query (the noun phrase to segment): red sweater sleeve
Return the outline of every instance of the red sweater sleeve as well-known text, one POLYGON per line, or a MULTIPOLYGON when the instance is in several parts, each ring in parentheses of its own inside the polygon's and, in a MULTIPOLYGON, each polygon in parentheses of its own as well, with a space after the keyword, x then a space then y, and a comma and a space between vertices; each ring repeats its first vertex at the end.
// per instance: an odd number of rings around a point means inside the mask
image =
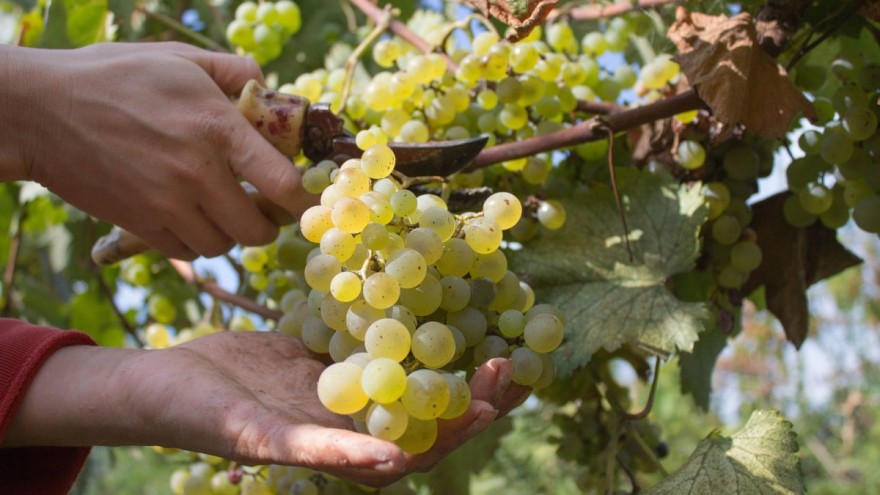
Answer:
MULTIPOLYGON (((0 440, 4 437, 10 426, 14 415, 28 387, 45 360, 58 348, 69 345, 95 345, 94 341, 86 334, 74 331, 63 331, 51 328, 36 326, 10 319, 0 319, 0 440)), ((50 447, 0 448, 0 494, 39 495, 65 494, 70 490, 89 453, 89 447, 50 447)))

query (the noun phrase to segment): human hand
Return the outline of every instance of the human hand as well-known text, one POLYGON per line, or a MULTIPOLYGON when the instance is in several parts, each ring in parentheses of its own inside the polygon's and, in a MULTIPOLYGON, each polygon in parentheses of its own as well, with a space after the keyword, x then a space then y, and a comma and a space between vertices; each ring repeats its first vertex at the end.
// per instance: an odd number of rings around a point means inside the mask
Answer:
POLYGON ((483 365, 471 380, 472 403, 468 411, 456 420, 440 421, 440 431, 434 447, 423 455, 408 455, 392 443, 355 432, 349 418, 331 413, 318 401, 316 387, 318 377, 325 366, 297 338, 281 333, 222 332, 164 350, 140 351, 78 347, 61 349, 44 367, 31 389, 44 391, 34 394, 30 391, 5 441, 20 445, 51 445, 130 444, 159 445, 214 454, 246 464, 280 464, 305 466, 362 483, 379 486, 389 484, 410 472, 426 470, 528 397, 529 389, 511 383, 510 361, 496 358, 483 365), (99 391, 82 390, 82 381, 71 375, 83 372, 99 391), (60 422, 46 417, 54 411, 63 411, 68 418, 60 422), (88 353, 79 357, 61 354, 73 349, 88 353), (95 359, 103 351, 111 360, 95 359), (76 369, 60 371, 65 362, 76 369), (31 432, 30 440, 21 438, 22 432, 31 432))
POLYGON ((229 101, 251 79, 263 80, 260 69, 251 59, 209 52, 179 43, 120 44, 115 42, 73 50, 38 50, 9 47, 0 53, 21 64, 25 89, 9 89, 11 110, 17 120, 14 134, 21 152, 17 160, 24 163, 13 173, 0 170, 0 179, 29 179, 38 181, 76 207, 130 231, 170 257, 191 259, 198 255, 215 256, 227 251, 236 242, 252 246, 272 241, 278 230, 257 208, 236 179, 242 176, 270 199, 297 217, 314 199, 300 188, 299 175, 288 159, 268 144, 229 101))

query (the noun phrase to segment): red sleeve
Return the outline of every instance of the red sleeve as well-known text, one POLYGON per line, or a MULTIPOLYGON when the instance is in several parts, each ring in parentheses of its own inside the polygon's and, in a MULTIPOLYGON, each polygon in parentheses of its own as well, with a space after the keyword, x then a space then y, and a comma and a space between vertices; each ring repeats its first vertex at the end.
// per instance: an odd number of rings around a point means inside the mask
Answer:
MULTIPOLYGON (((58 348, 69 345, 95 345, 94 341, 86 334, 74 331, 63 331, 51 328, 36 326, 10 319, 0 319, 0 441, 10 426, 15 413, 28 387, 45 360, 58 348)), ((89 453, 89 447, 52 447, 0 448, 0 492, 20 495, 41 494, 64 494, 70 490, 89 453)))

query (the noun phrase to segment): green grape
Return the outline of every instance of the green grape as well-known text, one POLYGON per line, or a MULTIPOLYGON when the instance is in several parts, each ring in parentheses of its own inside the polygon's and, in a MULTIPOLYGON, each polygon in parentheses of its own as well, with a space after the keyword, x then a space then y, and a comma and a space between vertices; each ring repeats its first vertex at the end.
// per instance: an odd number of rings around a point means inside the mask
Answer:
POLYGON ((815 123, 817 125, 825 125, 833 119, 835 115, 835 111, 832 102, 828 98, 818 97, 813 100, 813 105, 816 111, 817 119, 815 123))
MULTIPOLYGON (((292 484, 290 491, 290 495, 320 495, 321 490, 315 482, 310 479, 299 479, 292 484)), ((258 495, 256 494, 245 494, 243 490, 242 495, 258 495)), ((271 492, 267 492, 267 494, 271 492)))
POLYGON ((328 351, 333 362, 341 362, 345 360, 352 354, 363 347, 363 342, 355 338, 345 331, 336 331, 331 337, 328 346, 328 351))
POLYGON ((497 283, 496 288, 496 296, 491 304, 493 308, 500 311, 511 308, 520 296, 521 290, 519 277, 514 272, 507 270, 497 283))
POLYGON ((558 22, 549 26, 546 31, 547 42, 555 51, 560 52, 577 53, 577 44, 571 27, 566 23, 558 22))
POLYGON ((430 321, 420 325, 412 336, 412 355, 427 368, 440 368, 446 366, 453 358, 456 348, 454 337, 448 326, 436 321, 430 321))
POLYGON ((538 78, 530 75, 525 75, 520 77, 520 81, 522 86, 522 92, 520 97, 516 104, 522 107, 526 107, 533 104, 543 97, 546 89, 546 86, 544 82, 538 78))
POLYGON ((543 353, 553 352, 562 342, 564 334, 562 321, 554 315, 549 313, 543 313, 536 315, 527 321, 524 330, 524 339, 527 346, 536 352, 543 353))
POLYGON ((722 182, 709 182, 704 189, 704 195, 709 208, 708 219, 714 219, 719 217, 726 209, 730 203, 730 193, 727 187, 722 182))
POLYGON ((536 65, 539 60, 540 54, 533 44, 529 43, 517 43, 512 47, 509 59, 511 66, 516 73, 524 73, 530 71, 536 65))
POLYGON ((752 148, 744 144, 740 144, 732 147, 725 153, 723 160, 723 166, 729 177, 735 180, 745 181, 755 179, 758 175, 760 167, 759 157, 756 151, 752 148))
POLYGON ((603 54, 608 48, 608 43, 603 35, 600 32, 594 31, 586 34, 581 41, 581 46, 583 53, 587 55, 598 56, 603 54))
POLYGON ((166 325, 161 323, 151 323, 144 328, 144 340, 152 348, 160 349, 168 347, 171 341, 170 331, 166 325))
POLYGON ((336 331, 327 326, 321 319, 313 316, 309 316, 305 320, 302 327, 301 334, 303 342, 308 348, 314 352, 321 354, 327 354, 329 350, 330 341, 333 335, 335 335, 336 331))
POLYGON ((251 50, 256 48, 256 43, 253 30, 247 22, 240 19, 235 19, 228 24, 226 31, 226 38, 232 43, 246 50, 251 50))
POLYGON ((485 311, 494 300, 497 294, 496 284, 492 281, 484 278, 470 278, 471 290, 471 297, 469 303, 470 306, 485 311))
POLYGON ((731 266, 725 266, 720 272, 717 278, 718 285, 725 288, 733 289, 737 289, 742 287, 748 279, 748 274, 740 271, 731 266))
POLYGON ((853 80, 862 68, 863 62, 861 55, 854 53, 847 56, 841 56, 832 61, 830 68, 832 73, 839 79, 845 81, 853 80))
POLYGON ((235 14, 235 18, 248 22, 257 22, 257 3, 250 1, 245 1, 240 4, 236 9, 235 14))
POLYGON ((394 253, 385 265, 385 272, 395 278, 402 289, 412 288, 419 284, 424 280, 428 264, 422 254, 414 249, 404 248, 394 253))
POLYGON ((406 430, 402 436, 395 441, 396 444, 408 453, 414 455, 426 452, 434 445, 437 437, 437 423, 435 419, 427 420, 422 420, 413 417, 409 418, 406 430))
POLYGON ((470 285, 466 280, 461 277, 453 275, 448 275, 441 278, 440 282, 442 290, 442 298, 440 304, 440 308, 447 311, 458 311, 465 308, 470 300, 471 292, 470 285))
POLYGON ((361 232, 364 227, 370 222, 371 212, 369 208, 361 199, 346 197, 339 198, 332 208, 331 217, 334 226, 346 232, 355 234, 361 232))
POLYGON ((627 89, 633 87, 637 81, 637 74, 629 65, 623 64, 616 67, 612 76, 613 81, 622 89, 627 89))
POLYGON ((500 314, 498 321, 498 328, 501 335, 507 338, 514 338, 519 337, 523 333, 525 326, 525 318, 521 311, 514 309, 509 309, 500 314))
POLYGON ((305 279, 309 286, 317 290, 326 291, 330 289, 331 282, 336 275, 341 272, 341 263, 336 257, 324 254, 320 254, 308 260, 304 272, 305 279))
POLYGON ((816 221, 817 216, 806 211, 803 208, 800 201, 796 195, 792 195, 787 198, 783 205, 783 215, 787 222, 793 226, 800 228, 807 227, 816 221))
POLYGON ((865 107, 861 108, 849 108, 843 116, 842 122, 842 126, 848 137, 854 141, 861 141, 870 137, 876 133, 878 125, 878 119, 876 114, 870 108, 865 107))
POLYGON ((832 96, 831 104, 834 110, 839 114, 844 115, 849 109, 856 108, 866 108, 868 105, 868 96, 859 86, 852 84, 841 86, 832 96))
POLYGON ((364 300, 372 307, 378 309, 387 309, 394 305, 400 297, 400 286, 396 279, 390 275, 384 272, 378 272, 369 276, 364 282, 362 290, 364 300))
POLYGON ((367 206, 370 212, 370 222, 386 225, 394 218, 394 212, 388 197, 381 193, 374 191, 370 191, 360 196, 360 200, 367 206))
POLYGON ((505 104, 498 116, 499 122, 508 129, 513 130, 517 130, 523 128, 528 122, 528 114, 524 107, 518 104, 505 104))
POLYGON ((851 138, 838 126, 833 128, 826 128, 823 137, 821 156, 826 162, 834 164, 843 163, 849 160, 852 154, 854 147, 851 138))
POLYGON ((330 365, 322 372, 318 380, 317 390, 320 401, 328 410, 337 414, 352 414, 364 408, 367 404, 369 399, 363 390, 361 384, 363 369, 352 363, 341 362, 330 365))
POLYGON ((496 221, 490 218, 484 216, 471 219, 462 229, 467 243, 475 253, 487 254, 499 248, 503 236, 502 230, 496 221))
POLYGON ((372 401, 382 404, 388 404, 397 401, 403 394, 407 384, 406 372, 400 364, 392 358, 380 357, 369 361, 363 369, 361 384, 363 390, 372 401))
POLYGON ((410 215, 416 211, 417 203, 415 194, 410 191, 405 189, 402 189, 395 192, 390 199, 394 214, 401 217, 405 217, 410 215))
POLYGON ((421 420, 430 420, 439 417, 447 408, 449 401, 450 393, 448 384, 441 374, 433 370, 425 369, 419 369, 407 375, 407 386, 401 398, 401 402, 411 416, 421 420))
POLYGON ((873 194, 875 195, 866 196, 860 199, 853 208, 852 217, 855 223, 863 230, 870 233, 880 233, 880 194, 873 194))
POLYGON ((847 224, 850 218, 849 208, 846 203, 844 197, 844 188, 838 184, 832 190, 834 196, 834 200, 830 209, 820 215, 820 221, 827 227, 833 229, 837 229, 842 227, 847 224))
POLYGON ((343 263, 344 268, 350 271, 360 271, 364 266, 364 264, 370 255, 370 251, 361 242, 355 245, 355 251, 350 258, 343 263))
POLYGON ((482 363, 497 357, 506 358, 509 356, 509 345, 506 340, 496 335, 487 335, 484 339, 475 346, 473 350, 473 359, 475 363, 482 363))
POLYGON ((838 164, 838 169, 840 173, 845 179, 852 180, 857 180, 863 178, 872 166, 872 160, 870 154, 863 148, 855 147, 849 160, 843 163, 838 164))
POLYGON ((444 242, 444 251, 442 256, 436 263, 436 267, 442 275, 454 275, 463 277, 469 273, 473 265, 476 256, 475 253, 464 239, 456 238, 452 238, 444 242))
POLYGON ((169 324, 173 322, 177 316, 177 312, 171 300, 166 296, 159 294, 153 294, 148 298, 147 305, 148 313, 152 319, 160 323, 169 324))
POLYGON ((542 362, 542 369, 541 374, 537 381, 531 385, 533 390, 539 390, 547 387, 552 384, 555 377, 556 371, 555 362, 549 354, 538 354, 542 362))
POLYGON ((355 250, 356 242, 352 235, 335 227, 328 230, 322 235, 320 243, 320 249, 322 254, 331 255, 341 262, 344 262, 351 257, 355 250))
POLYGON ((733 215, 725 214, 715 220, 712 225, 712 238, 717 242, 723 245, 732 245, 740 238, 742 231, 742 227, 739 221, 733 215))
POLYGON ((805 64, 798 67, 795 79, 796 84, 804 90, 810 92, 815 92, 819 90, 825 85, 827 78, 827 69, 821 66, 815 65, 807 65, 805 64))
POLYGON ((810 183, 798 193, 798 198, 802 207, 805 211, 814 215, 820 215, 830 208, 833 200, 833 196, 830 190, 821 183, 814 182, 810 183))
POLYGON ((600 79, 593 89, 599 98, 604 101, 613 101, 617 100, 621 90, 620 86, 612 79, 600 79))
POLYGON ((471 347, 477 344, 484 339, 488 328, 488 322, 485 315, 478 309, 472 307, 468 307, 460 311, 447 313, 446 324, 457 329, 464 336, 467 347, 471 347))
POLYGON ((320 205, 309 207, 301 216, 299 224, 303 236, 308 240, 314 243, 320 243, 322 237, 325 232, 333 227, 332 214, 333 209, 320 205))
MULTIPOLYGON (((371 405, 367 413, 366 420, 367 429, 371 436, 389 441, 394 441, 401 437, 406 430, 408 424, 409 416, 403 405, 398 401, 387 403, 378 403, 371 405)), ((406 379, 404 374, 404 385, 406 379)))
POLYGON ((312 167, 308 169, 303 173, 302 180, 302 187, 308 192, 312 194, 321 194, 331 183, 329 175, 325 170, 312 167))
POLYGON ((805 188, 809 183, 814 182, 818 179, 821 172, 821 166, 819 161, 806 157, 802 157, 794 160, 790 163, 786 170, 786 174, 789 190, 798 192, 805 188))
POLYGON ((224 471, 213 473, 210 482, 211 493, 215 495, 239 495, 239 487, 230 481, 228 473, 224 471))
POLYGON ((529 386, 533 384, 540 378, 543 367, 543 363, 539 355, 528 347, 520 347, 511 352, 512 372, 512 381, 520 385, 529 386))
POLYGON ((755 242, 747 241, 741 241, 732 246, 730 253, 730 258, 731 266, 740 272, 747 273, 752 271, 758 268, 762 261, 762 253, 761 249, 755 242))
POLYGON ((432 231, 436 234, 442 242, 449 240, 455 232, 456 226, 456 221, 454 215, 442 208, 434 207, 430 207, 422 212, 419 219, 419 226, 432 231))
POLYGON ((706 156, 705 150, 701 144, 695 141, 687 140, 683 140, 678 147, 678 163, 684 168, 688 170, 695 170, 703 166, 706 156))
POLYGON ((801 134, 798 140, 798 145, 806 155, 816 155, 820 153, 821 150, 822 134, 814 130, 807 130, 801 134))
POLYGON ((483 110, 492 110, 497 106, 499 99, 496 92, 488 89, 484 89, 479 92, 477 96, 477 101, 480 106, 483 110))
POLYGON ((379 40, 374 46, 372 51, 373 59, 380 67, 387 68, 392 67, 397 59, 401 55, 399 45, 388 38, 384 40, 379 40))
POLYGON ((560 202, 556 200, 547 200, 540 202, 536 213, 539 223, 546 228, 552 230, 556 230, 560 228, 564 225, 566 218, 566 211, 564 205, 560 202))
POLYGON ((554 97, 545 96, 538 101, 533 107, 533 111, 541 118, 551 120, 561 118, 561 106, 558 100, 554 97))
POLYGON ((282 26, 288 33, 293 34, 297 33, 300 29, 302 23, 300 10, 297 4, 289 0, 279 0, 275 5, 277 16, 276 22, 282 26))
POLYGON ((552 165, 546 160, 537 156, 531 156, 526 160, 525 165, 522 169, 521 173, 523 178, 528 184, 539 185, 543 184, 549 175, 552 169, 552 165))
POLYGON ((502 250, 497 250, 486 254, 477 254, 470 272, 471 278, 486 278, 496 283, 501 281, 507 270, 508 264, 507 259, 502 250))
POLYGON ((501 229, 506 230, 512 228, 520 219, 522 212, 522 207, 518 198, 512 194, 505 192, 498 192, 487 198, 483 204, 483 211, 486 216, 495 220, 501 229))
POLYGON ((433 274, 428 273, 420 284, 414 288, 404 289, 401 291, 400 302, 411 309, 414 314, 418 316, 426 316, 435 312, 439 307, 442 301, 442 288, 438 279, 433 274))
POLYGON ((863 89, 870 92, 880 90, 880 64, 873 62, 868 62, 862 66, 861 70, 857 76, 857 81, 863 89))
POLYGON ((388 318, 383 318, 376 321, 369 326, 365 335, 364 341, 368 353, 372 358, 387 357, 399 362, 403 360, 409 354, 411 345, 411 337, 407 328, 401 322, 388 318))
POLYGON ((498 35, 490 31, 485 31, 474 37, 472 44, 473 53, 479 56, 486 54, 492 46, 498 43, 499 39, 498 35))
MULTIPOLYGON (((405 245, 407 249, 413 250, 421 254, 425 262, 429 265, 434 264, 442 256, 444 248, 443 242, 437 234, 432 230, 426 228, 420 227, 409 232, 405 239, 405 245)), ((393 254, 392 259, 397 259, 393 254)), ((385 271, 388 272, 387 266, 385 271)), ((398 255, 399 252, 394 255, 398 255)), ((437 210, 437 208, 432 209, 437 210)))
POLYGON ((376 308, 372 306, 362 299, 359 299, 351 304, 346 313, 346 327, 351 335, 358 340, 363 341, 369 326, 376 321, 386 317, 385 310, 376 308))
POLYGON ((343 302, 349 302, 353 301, 360 295, 361 289, 361 280, 359 276, 352 272, 340 272, 332 278, 330 285, 330 291, 334 298, 343 302))
POLYGON ((415 332, 418 322, 416 316, 411 309, 403 305, 399 304, 392 307, 390 313, 391 318, 400 322, 406 326, 411 335, 415 332))
MULTIPOLYGON (((364 166, 363 161, 356 161, 352 160, 354 167, 349 168, 345 168, 349 162, 343 163, 343 168, 339 170, 334 179, 334 184, 338 189, 342 195, 356 198, 361 196, 370 191, 370 176, 361 169, 364 166)), ((375 145, 369 149, 374 149, 381 146, 388 147, 385 145, 375 145)), ((369 154, 369 150, 364 152, 365 157, 369 154)))
POLYGON ((450 393, 449 402, 444 412, 438 417, 442 419, 454 419, 461 416, 468 410, 471 400, 470 388, 466 380, 452 373, 441 373, 441 375, 447 383, 450 393))

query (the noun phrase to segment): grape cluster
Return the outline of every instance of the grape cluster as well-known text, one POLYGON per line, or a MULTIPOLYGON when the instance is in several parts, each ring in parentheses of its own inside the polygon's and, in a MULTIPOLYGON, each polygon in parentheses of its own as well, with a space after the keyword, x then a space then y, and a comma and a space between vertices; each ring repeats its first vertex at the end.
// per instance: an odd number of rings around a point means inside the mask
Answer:
POLYGON ((839 85, 830 99, 818 98, 814 102, 823 127, 818 130, 807 130, 799 136, 798 143, 806 155, 793 161, 787 170, 788 186, 792 194, 785 203, 784 215, 787 221, 796 227, 807 227, 818 220, 827 227, 836 229, 846 224, 850 216, 861 229, 871 233, 880 233, 880 135, 877 131, 880 114, 880 63, 864 62, 860 54, 834 59, 831 67, 839 85), (837 180, 829 185, 831 176, 837 180))
POLYGON ((242 52, 253 58, 261 65, 265 64, 277 58, 281 53, 283 47, 291 37, 299 31, 302 23, 300 10, 297 4, 291 0, 280 0, 276 2, 263 2, 259 4, 251 1, 242 2, 235 11, 235 19, 228 24, 226 34, 228 41, 239 48, 242 52))
MULTIPOLYGON (((520 220, 522 208, 516 196, 502 191, 489 196, 480 213, 452 214, 443 198, 430 194, 416 195, 391 176, 396 158, 380 132, 361 131, 356 140, 364 149, 361 158, 348 160, 338 168, 330 162, 318 163, 303 180, 316 189, 324 185, 320 203, 303 213, 299 226, 304 242, 291 235, 278 242, 278 257, 307 251, 303 274, 310 291, 307 297, 300 297, 278 324, 279 330, 299 335, 313 352, 329 354, 335 363, 323 372, 317 384, 320 401, 331 411, 352 416, 359 428, 377 437, 397 443, 409 453, 428 451, 437 436, 437 419, 452 419, 467 411, 471 399, 466 375, 488 359, 508 356, 513 362, 513 382, 538 388, 551 382, 555 368, 548 354, 563 342, 563 319, 556 308, 535 303, 532 289, 507 268, 507 260, 501 248, 503 234, 520 220)), ((243 252, 242 262, 249 271, 266 263, 263 257, 243 252)))

